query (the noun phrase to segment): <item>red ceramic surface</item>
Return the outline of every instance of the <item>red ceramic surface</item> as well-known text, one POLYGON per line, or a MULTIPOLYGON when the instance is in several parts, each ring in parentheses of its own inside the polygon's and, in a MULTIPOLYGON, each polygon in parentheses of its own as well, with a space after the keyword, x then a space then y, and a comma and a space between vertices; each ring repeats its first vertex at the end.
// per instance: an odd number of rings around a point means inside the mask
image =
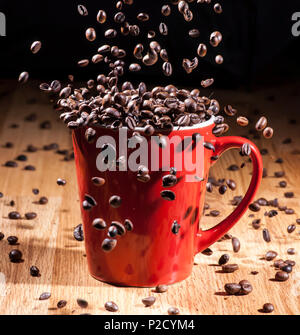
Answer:
MULTIPOLYGON (((171 284, 182 280, 189 276, 192 270, 194 255, 208 247, 224 235, 241 217, 247 209, 257 190, 262 176, 262 160, 258 149, 253 143, 244 138, 236 137, 215 137, 212 133, 213 123, 197 129, 185 128, 181 130, 175 130, 168 134, 169 139, 176 134, 182 138, 198 133, 203 137, 204 141, 214 144, 216 151, 204 149, 204 181, 185 182, 186 171, 178 171, 177 176, 179 182, 169 189, 175 192, 177 198, 173 201, 167 201, 161 198, 160 193, 163 189, 162 184, 162 177, 169 173, 162 171, 150 171, 151 179, 148 183, 137 181, 136 172, 129 171, 125 172, 99 172, 96 167, 96 160, 100 150, 96 148, 96 142, 88 144, 84 136, 85 128, 73 131, 73 139, 80 198, 81 203, 86 193, 92 195, 99 204, 90 211, 82 211, 86 251, 89 270, 92 276, 102 281, 124 286, 152 287, 161 284, 171 284), (248 191, 239 206, 224 220, 213 228, 206 231, 202 231, 199 223, 203 211, 208 173, 210 168, 215 162, 211 160, 211 156, 220 155, 227 150, 233 148, 239 148, 245 143, 249 143, 252 150, 251 157, 253 164, 253 171, 252 178, 248 191), (117 237, 117 246, 108 254, 101 249, 101 243, 107 236, 107 231, 97 231, 92 226, 92 221, 98 217, 103 218, 109 225, 111 221, 118 221, 123 223, 125 219, 130 219, 134 225, 133 231, 117 237), (113 195, 119 195, 122 199, 122 205, 116 209, 109 206, 109 198, 113 195), (92 184, 91 178, 97 176, 104 178, 106 182, 103 186, 97 187, 92 184), (172 233, 171 229, 174 219, 181 225, 178 235, 172 233)), ((118 132, 112 130, 95 127, 97 138, 106 134, 115 138, 118 146, 118 132)), ((171 153, 171 162, 180 152, 174 149, 171 153)), ((187 148, 191 154, 192 148, 187 148)), ((149 155, 149 167, 151 162, 149 155)))

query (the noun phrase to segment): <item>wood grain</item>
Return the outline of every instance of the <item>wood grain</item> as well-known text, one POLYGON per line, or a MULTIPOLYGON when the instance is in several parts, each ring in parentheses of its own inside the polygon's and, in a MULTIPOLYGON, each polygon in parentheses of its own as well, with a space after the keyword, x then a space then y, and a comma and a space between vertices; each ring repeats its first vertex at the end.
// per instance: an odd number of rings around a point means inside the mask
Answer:
MULTIPOLYGON (((5 195, 0 200, 0 229, 6 236, 0 243, 0 314, 109 314, 104 308, 104 302, 111 300, 117 303, 121 314, 165 314, 170 306, 177 306, 183 314, 260 314, 259 310, 265 302, 272 302, 276 308, 274 314, 300 314, 300 282, 299 263, 295 267, 288 281, 283 283, 273 281, 275 270, 263 257, 268 250, 276 250, 278 258, 292 259, 300 263, 299 248, 300 244, 299 225, 294 233, 287 234, 287 226, 295 222, 300 215, 300 149, 299 124, 293 125, 289 123, 289 118, 299 119, 298 87, 294 85, 258 90, 254 92, 219 91, 214 94, 225 104, 229 103, 237 107, 240 115, 249 115, 254 121, 259 117, 252 113, 257 108, 264 114, 268 115, 277 134, 272 141, 256 140, 260 148, 268 148, 269 154, 262 157, 269 176, 263 180, 258 196, 268 199, 278 198, 279 202, 295 209, 295 214, 289 215, 279 212, 278 216, 270 218, 262 214, 271 207, 261 210, 254 218, 262 218, 262 227, 258 230, 252 229, 249 211, 230 232, 241 240, 241 249, 239 253, 233 253, 230 240, 216 243, 211 247, 214 252, 212 256, 196 255, 192 276, 183 282, 170 286, 167 293, 158 294, 149 289, 115 287, 95 280, 88 274, 83 243, 77 242, 73 237, 73 228, 81 222, 76 183, 74 162, 63 161, 63 157, 51 151, 42 150, 43 145, 58 142, 61 149, 71 149, 70 133, 59 120, 44 96, 40 95, 37 89, 29 85, 17 90, 13 82, 0 82, 0 190, 5 195), (247 296, 225 296, 224 283, 236 282, 247 278, 253 284, 253 292, 247 296), (10 263, 8 257, 9 250, 16 248, 8 245, 6 238, 9 234, 19 236, 19 248, 23 253, 24 262, 17 264, 10 263), (40 149, 37 153, 26 153, 29 162, 19 162, 18 168, 8 168, 1 165, 24 152, 28 144, 33 144, 40 149), (240 269, 232 274, 220 273, 220 267, 216 265, 222 253, 228 253, 231 258, 230 263, 239 263, 240 269), (16 209, 23 215, 31 211, 38 212, 36 220, 7 220, 7 213, 16 209), (285 190, 277 187, 279 179, 273 177, 274 171, 285 170, 288 186, 285 190), (158 299, 152 308, 145 308, 140 299, 153 294, 158 299), (42 277, 35 278, 30 276, 29 269, 32 264, 38 266, 42 277), (263 227, 268 227, 272 240, 268 245, 262 238, 263 227), (52 121, 52 130, 40 130, 39 123, 46 120, 52 121), (80 308, 76 302, 77 298, 87 299, 89 305, 87 309, 80 308), (25 122, 23 117, 35 112, 39 119, 34 122, 25 122), (38 301, 41 292, 51 292, 51 299, 44 301, 38 301), (35 202, 43 195, 49 198, 48 205, 39 205, 35 202), (58 177, 67 179, 66 187, 60 187, 55 183, 58 177), (57 302, 62 299, 67 300, 67 306, 62 309, 57 309, 57 302), (33 164, 37 171, 23 171, 25 164, 33 164), (295 199, 284 198, 285 191, 294 191, 295 199), (282 140, 287 137, 294 139, 290 145, 282 144, 282 140), (14 142, 14 147, 10 149, 2 147, 8 141, 14 142), (296 248, 296 255, 287 255, 287 248, 296 248), (37 197, 31 191, 35 187, 41 190, 37 197), (278 157, 283 158, 284 164, 274 163, 278 157), (15 207, 9 206, 10 199, 15 201, 15 207), (17 123, 19 128, 11 128, 12 123, 17 123), (250 274, 253 270, 258 271, 257 275, 250 274)), ((247 163, 244 169, 236 172, 226 171, 231 163, 241 164, 242 159, 237 152, 231 151, 224 154, 212 170, 212 175, 218 178, 232 178, 239 184, 235 192, 229 191, 221 197, 216 190, 206 198, 212 209, 221 210, 222 214, 218 219, 203 215, 201 226, 205 228, 213 226, 234 209, 230 202, 234 195, 245 194, 250 178, 251 164, 247 163)), ((232 133, 244 135, 248 133, 248 129, 233 128, 232 133)))

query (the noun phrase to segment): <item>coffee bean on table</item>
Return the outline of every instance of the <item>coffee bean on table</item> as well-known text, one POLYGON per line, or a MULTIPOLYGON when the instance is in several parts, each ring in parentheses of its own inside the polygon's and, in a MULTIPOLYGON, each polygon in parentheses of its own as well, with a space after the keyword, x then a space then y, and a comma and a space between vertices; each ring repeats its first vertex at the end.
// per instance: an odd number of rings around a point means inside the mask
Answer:
POLYGON ((67 304, 67 301, 64 300, 60 300, 57 304, 57 306, 60 310, 60 308, 64 308, 67 304))
POLYGON ((281 266, 280 269, 285 272, 290 273, 292 272, 293 268, 292 266, 287 264, 288 265, 281 266))
POLYGON ((265 258, 267 261, 271 261, 276 258, 278 254, 276 253, 278 252, 272 251, 268 251, 265 256, 265 258))
POLYGON ((78 241, 83 241, 84 239, 83 229, 82 224, 77 225, 74 229, 73 234, 74 238, 78 241))
POLYGON ((203 255, 210 256, 214 253, 213 252, 210 248, 207 248, 201 252, 203 255))
POLYGON ((33 277, 39 277, 40 275, 40 270, 35 266, 31 266, 30 269, 30 275, 33 277))
POLYGON ((32 191, 34 195, 38 195, 39 193, 39 189, 35 188, 33 189, 32 190, 32 191))
POLYGON ((10 236, 6 238, 8 239, 7 240, 9 244, 10 245, 16 245, 18 241, 18 237, 14 236, 10 236))
POLYGON ((254 212, 256 212, 260 211, 260 205, 258 203, 254 202, 255 203, 251 203, 249 206, 249 209, 254 212))
POLYGON ((266 228, 264 228, 262 234, 263 232, 263 238, 265 241, 265 242, 269 243, 271 240, 270 234, 268 229, 266 228))
POLYGON ((122 200, 120 196, 114 195, 115 196, 111 196, 110 200, 109 198, 109 203, 111 207, 115 208, 119 208, 121 206, 122 202, 122 200))
POLYGON ((112 312, 117 312, 119 309, 117 305, 117 304, 112 301, 107 301, 109 302, 106 302, 104 306, 107 311, 112 312))
POLYGON ((168 310, 168 314, 171 315, 178 315, 180 314, 180 310, 178 308, 174 307, 170 307, 168 310))
POLYGON ((228 187, 232 190, 235 190, 236 188, 236 184, 234 180, 230 179, 226 180, 226 183, 228 187))
POLYGON ((40 41, 36 41, 34 42, 33 42, 30 48, 31 52, 34 54, 38 53, 40 50, 42 45, 40 41))
POLYGON ((34 212, 29 212, 25 214, 25 218, 28 220, 32 220, 36 218, 37 216, 38 215, 34 212))
POLYGON ((245 280, 243 280, 239 282, 239 284, 241 287, 240 291, 237 293, 240 295, 247 295, 252 292, 253 288, 249 281, 245 280))
POLYGON ((225 193, 227 190, 227 186, 225 185, 221 185, 219 188, 219 192, 221 195, 225 194, 225 193))
POLYGON ((155 303, 156 299, 155 297, 151 296, 150 297, 144 298, 143 297, 142 302, 145 306, 145 307, 149 307, 153 305, 155 303))
POLYGON ((290 215, 294 214, 295 213, 294 209, 290 208, 286 208, 285 210, 285 214, 290 215))
POLYGON ((235 253, 239 252, 240 248, 240 241, 237 239, 239 238, 233 237, 231 241, 232 241, 232 244, 233 250, 235 253))
POLYGON ((39 199, 39 204, 43 205, 48 203, 48 201, 47 197, 44 197, 44 196, 39 199))
POLYGON ((88 302, 86 300, 78 298, 77 301, 78 306, 82 308, 87 308, 88 306, 88 302))
POLYGON ((262 311, 264 313, 270 313, 274 311, 274 308, 273 304, 269 303, 265 303, 263 306, 262 311))
POLYGON ((156 286, 155 291, 155 292, 159 293, 163 293, 167 291, 168 290, 168 286, 166 285, 161 284, 161 285, 156 286))
POLYGON ((0 241, 4 239, 5 235, 1 232, 0 233, 0 241))
POLYGON ((92 224, 94 228, 98 230, 102 230, 106 229, 107 226, 105 221, 104 220, 100 218, 95 218, 97 219, 94 219, 92 224))
POLYGON ((238 264, 226 264, 222 265, 222 272, 227 273, 232 273, 239 269, 239 268, 238 264))
POLYGON ((13 161, 8 161, 3 165, 6 167, 10 167, 14 168, 18 166, 17 162, 13 161))
POLYGON ((21 251, 17 249, 14 249, 9 252, 9 257, 10 261, 14 263, 18 263, 21 262, 22 258, 22 253, 21 251))
POLYGON ((290 225, 289 225, 287 229, 287 231, 289 234, 294 232, 296 228, 296 225, 294 224, 290 225))
POLYGON ((51 297, 51 293, 47 292, 44 292, 40 295, 39 300, 47 300, 51 297))
POLYGON ((294 248, 289 248, 288 250, 287 248, 287 253, 290 255, 294 255, 296 252, 294 248))
POLYGON ((294 196, 294 192, 285 192, 284 195, 286 198, 293 198, 294 196))
POLYGON ((227 254, 223 254, 219 259, 218 263, 220 266, 224 265, 229 262, 230 256, 227 254))
POLYGON ((21 216, 19 212, 13 211, 14 212, 10 212, 8 215, 8 218, 12 220, 16 220, 21 219, 21 216))
POLYGON ((289 278, 289 276, 287 272, 282 271, 278 271, 277 273, 276 271, 275 280, 280 281, 287 281, 289 278))
POLYGON ((280 180, 279 185, 281 188, 285 188, 287 186, 287 182, 285 181, 281 181, 280 180))
POLYGON ((176 198, 175 193, 173 191, 169 190, 164 190, 163 192, 162 190, 160 194, 163 199, 169 201, 174 201, 176 198))
POLYGON ((227 294, 230 295, 235 295, 239 293, 241 289, 241 285, 236 283, 229 283, 225 284, 224 288, 227 294))
POLYGON ((280 178, 284 176, 285 176, 285 172, 283 171, 276 171, 274 174, 274 175, 276 178, 280 178))
POLYGON ((110 252, 115 248, 117 244, 117 240, 109 238, 107 238, 103 240, 102 245, 102 250, 106 252, 110 252))
POLYGON ((62 186, 66 185, 66 180, 64 179, 58 178, 57 181, 57 185, 62 186))

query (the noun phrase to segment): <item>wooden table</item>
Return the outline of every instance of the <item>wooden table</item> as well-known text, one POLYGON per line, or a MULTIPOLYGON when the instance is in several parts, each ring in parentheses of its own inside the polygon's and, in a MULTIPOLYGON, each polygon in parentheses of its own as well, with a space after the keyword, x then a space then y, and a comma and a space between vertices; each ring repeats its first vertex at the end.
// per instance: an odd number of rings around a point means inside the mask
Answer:
MULTIPOLYGON (((214 94, 225 104, 229 103, 238 108, 240 115, 250 115, 251 119, 258 119, 252 112, 257 108, 263 113, 272 117, 271 123, 277 133, 272 141, 256 140, 260 148, 268 148, 269 154, 262 157, 269 176, 264 178, 258 195, 269 199, 278 198, 279 202, 295 209, 296 214, 290 216, 280 212, 278 216, 271 218, 264 216, 264 209, 254 216, 262 219, 262 226, 259 230, 253 230, 249 211, 231 232, 241 240, 241 251, 233 254, 230 240, 214 243, 212 256, 196 255, 192 276, 183 282, 170 286, 168 292, 163 294, 153 293, 150 288, 121 288, 102 283, 92 278, 88 273, 83 243, 73 239, 73 228, 81 222, 76 183, 74 161, 66 161, 53 151, 42 150, 43 145, 58 142, 61 149, 71 149, 70 133, 58 119, 47 99, 34 85, 28 84, 17 90, 13 82, 6 81, 0 83, 0 190, 5 195, 0 201, 0 229, 6 236, 0 243, 0 314, 107 314, 103 306, 106 301, 113 300, 119 305, 120 314, 166 314, 169 306, 177 306, 183 314, 260 314, 259 310, 266 301, 274 304, 276 314, 300 314, 300 278, 299 267, 300 225, 293 234, 287 234, 287 226, 294 223, 300 215, 300 147, 299 124, 289 124, 289 118, 299 119, 299 86, 294 85, 265 89, 259 89, 255 92, 218 91, 214 94), (296 260, 297 264, 287 282, 274 282, 275 268, 263 258, 267 250, 276 250, 279 258, 296 260), (224 283, 237 282, 247 278, 253 284, 253 292, 247 296, 225 296, 224 283), (24 262, 19 264, 9 263, 8 254, 12 248, 5 239, 11 234, 19 237, 19 247, 23 254, 24 262), (42 149, 35 153, 26 153, 29 162, 19 162, 18 168, 6 168, 2 164, 22 153, 30 143, 42 149), (224 253, 230 254, 230 263, 239 263, 240 269, 234 273, 228 274, 220 273, 220 267, 216 265, 219 258, 224 253), (18 210, 22 215, 31 211, 39 213, 35 220, 8 220, 7 215, 11 210, 18 210), (287 189, 278 188, 279 179, 273 177, 274 171, 286 171, 287 189), (146 309, 140 299, 153 294, 157 299, 154 306, 146 309), (268 245, 262 238, 262 227, 267 227, 273 240, 268 245), (29 276, 30 265, 38 266, 42 275, 37 278, 29 276), (76 302, 77 297, 85 299, 90 303, 87 309, 80 308, 76 302), (39 124, 46 120, 52 121, 52 130, 40 129, 39 124), (24 117, 35 112, 39 118, 34 122, 25 122, 24 117), (48 197, 49 203, 43 206, 35 203, 43 195, 48 197), (52 293, 49 300, 39 301, 40 294, 47 291, 52 293), (67 179, 66 187, 60 187, 55 183, 58 177, 67 179), (57 302, 62 299, 67 300, 66 308, 56 309, 57 302), (292 190, 296 196, 291 199, 285 199, 283 193, 292 190), (36 166, 36 171, 24 171, 23 167, 27 164, 36 166), (2 147, 7 141, 14 142, 14 147, 10 149, 2 147), (292 144, 282 144, 282 140, 287 137, 293 138, 292 144), (296 248, 296 255, 287 255, 287 248, 296 248), (274 163, 278 157, 284 158, 284 164, 274 163), (32 193, 32 188, 39 188, 40 192, 38 196, 32 193), (11 128, 12 123, 18 123, 18 128, 11 128), (15 200, 15 206, 8 205, 11 200, 15 200), (258 271, 257 275, 250 274, 253 270, 258 271)), ((230 202, 234 195, 244 194, 250 179, 250 163, 241 171, 233 172, 225 170, 232 163, 241 164, 241 158, 237 152, 231 151, 224 155, 212 170, 212 175, 219 179, 225 177, 235 179, 238 185, 237 190, 228 192, 221 197, 216 190, 206 197, 212 209, 220 209, 223 217, 234 209, 230 202)), ((200 225, 207 227, 215 224, 221 219, 204 216, 200 225)), ((249 130, 240 128, 234 133, 245 135, 249 130)))

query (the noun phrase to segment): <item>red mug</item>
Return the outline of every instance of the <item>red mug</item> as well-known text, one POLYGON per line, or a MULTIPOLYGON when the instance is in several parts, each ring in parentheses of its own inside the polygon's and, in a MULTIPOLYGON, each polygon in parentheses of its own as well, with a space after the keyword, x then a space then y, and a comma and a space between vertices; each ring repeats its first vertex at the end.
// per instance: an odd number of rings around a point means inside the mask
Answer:
MULTIPOLYGON (((81 128, 73 131, 73 141, 80 198, 81 204, 86 194, 92 195, 98 204, 89 211, 82 209, 83 226, 87 259, 90 273, 95 278, 102 281, 121 286, 152 287, 162 284, 171 284, 186 279, 191 273, 195 254, 201 252, 223 236, 243 215, 254 197, 260 183, 262 175, 262 159, 258 149, 253 143, 244 138, 232 136, 222 137, 215 137, 212 132, 215 123, 213 119, 196 126, 176 129, 164 135, 171 139, 176 135, 182 139, 191 138, 195 133, 200 134, 203 141, 213 144, 215 151, 204 148, 202 157, 203 179, 184 181, 188 173, 185 168, 177 169, 177 184, 169 189, 175 193, 176 197, 175 201, 168 201, 161 198, 160 193, 165 189, 162 185, 162 177, 170 173, 163 170, 161 161, 159 165, 159 171, 150 171, 151 180, 145 183, 137 180, 137 173, 133 171, 111 171, 99 172, 96 165, 97 158, 100 150, 95 143, 88 143, 85 137, 86 128, 81 128), (202 230, 199 224, 203 211, 208 173, 211 166, 215 163, 215 159, 228 149, 239 148, 246 143, 250 144, 253 169, 251 183, 242 201, 228 217, 212 228, 207 230, 202 230), (123 223, 127 218, 133 223, 134 229, 121 236, 117 236, 117 246, 108 253, 102 250, 102 242, 107 236, 107 229, 102 231, 97 230, 93 227, 92 223, 95 218, 102 218, 109 226, 112 221, 123 223), (109 198, 114 195, 121 196, 122 202, 120 208, 112 208, 109 203, 109 198), (90 181, 95 176, 105 178, 105 184, 99 188, 90 181), (180 226, 179 232, 175 235, 172 228, 175 219, 180 226)), ((95 126, 96 138, 104 136, 110 136, 115 139, 118 148, 119 132, 114 130, 95 126)), ((174 148, 170 153, 170 160, 175 166, 182 158, 176 159, 182 153, 174 148)), ((192 156, 193 144, 188 148, 183 148, 192 156)), ((154 158, 149 154, 149 166, 154 158)), ((147 136, 147 145, 150 145, 150 140, 147 136)), ((133 133, 128 130, 128 138, 133 133)), ((164 149, 160 147, 162 155, 164 149)))

